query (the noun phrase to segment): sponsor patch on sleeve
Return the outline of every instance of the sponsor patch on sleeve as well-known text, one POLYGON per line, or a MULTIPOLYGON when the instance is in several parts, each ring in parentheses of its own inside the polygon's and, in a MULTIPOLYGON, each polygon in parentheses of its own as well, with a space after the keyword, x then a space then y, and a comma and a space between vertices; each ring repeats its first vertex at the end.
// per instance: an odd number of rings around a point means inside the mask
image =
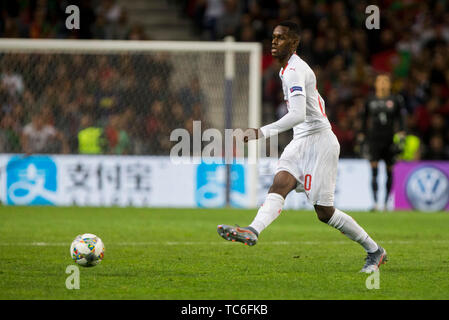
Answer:
POLYGON ((302 92, 303 90, 301 86, 294 86, 290 88, 290 93, 294 93, 292 92, 297 91, 302 92))

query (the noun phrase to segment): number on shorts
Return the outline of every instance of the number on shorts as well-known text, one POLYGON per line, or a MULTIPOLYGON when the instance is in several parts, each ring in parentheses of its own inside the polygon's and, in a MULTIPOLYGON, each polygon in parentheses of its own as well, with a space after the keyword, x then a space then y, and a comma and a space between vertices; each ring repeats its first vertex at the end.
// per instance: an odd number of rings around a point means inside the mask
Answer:
POLYGON ((307 192, 308 191, 311 189, 311 182, 312 178, 310 174, 308 174, 306 175, 305 176, 304 188, 307 192))

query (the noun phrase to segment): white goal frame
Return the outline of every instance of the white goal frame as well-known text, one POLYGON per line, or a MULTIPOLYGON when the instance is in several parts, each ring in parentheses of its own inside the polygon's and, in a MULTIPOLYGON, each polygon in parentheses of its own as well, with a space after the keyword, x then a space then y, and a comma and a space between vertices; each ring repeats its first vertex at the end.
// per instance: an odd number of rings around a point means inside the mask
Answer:
MULTIPOLYGON (((249 53, 249 72, 248 79, 249 83, 248 102, 248 128, 259 128, 261 125, 261 98, 262 94, 261 87, 261 67, 262 45, 259 43, 241 43, 228 40, 223 42, 193 41, 145 41, 123 40, 78 40, 56 39, 0 39, 0 52, 30 52, 37 53, 41 52, 64 53, 91 53, 108 52, 112 53, 127 52, 150 52, 161 51, 184 52, 221 52, 225 57, 225 62, 223 78, 226 80, 232 80, 235 76, 235 64, 234 53, 249 53)), ((250 207, 257 207, 258 170, 256 162, 258 155, 259 143, 255 141, 251 141, 248 146, 248 158, 253 161, 248 161, 248 187, 249 203, 250 207)))

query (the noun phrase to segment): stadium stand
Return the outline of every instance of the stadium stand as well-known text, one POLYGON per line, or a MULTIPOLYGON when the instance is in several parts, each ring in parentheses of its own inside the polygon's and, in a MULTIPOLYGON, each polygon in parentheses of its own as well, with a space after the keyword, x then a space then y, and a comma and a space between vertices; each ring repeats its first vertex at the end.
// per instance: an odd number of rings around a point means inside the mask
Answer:
POLYGON ((317 2, 309 0, 288 1, 248 0, 243 1, 229 0, 184 0, 183 4, 187 13, 195 23, 195 30, 200 33, 202 39, 213 40, 232 34, 238 41, 258 41, 263 43, 264 53, 263 57, 264 119, 265 124, 282 116, 287 110, 282 100, 278 69, 273 63, 270 52, 271 31, 277 23, 283 20, 292 20, 300 24, 302 31, 299 53, 313 68, 317 76, 319 89, 326 101, 326 110, 341 144, 341 157, 359 157, 356 136, 360 129, 360 117, 366 97, 372 92, 374 77, 378 72, 387 72, 393 75, 393 91, 403 96, 406 101, 408 132, 417 134, 423 142, 422 159, 447 159, 449 155, 449 131, 444 129, 449 126, 449 10, 447 1, 321 1, 317 2), (380 30, 368 30, 365 26, 365 8, 370 4, 378 5, 381 13, 380 30))
MULTIPOLYGON (((285 114, 286 106, 282 100, 278 69, 273 63, 270 52, 271 30, 281 20, 292 20, 301 24, 302 34, 299 53, 313 68, 318 78, 318 87, 326 102, 327 113, 341 144, 341 157, 361 157, 356 137, 361 127, 361 114, 366 97, 371 93, 374 76, 380 72, 389 72, 393 77, 393 91, 404 96, 407 109, 407 132, 420 138, 421 143, 420 154, 421 159, 449 159, 449 79, 449 16, 448 3, 444 1, 370 1, 381 9, 380 30, 367 30, 365 25, 367 1, 322 1, 317 4, 309 0, 288 1, 246 0, 171 0, 169 5, 175 5, 192 21, 191 39, 220 40, 231 34, 238 41, 260 41, 263 45, 263 123, 273 121, 285 114)), ((170 78, 171 62, 164 55, 138 56, 72 56, 69 63, 58 56, 0 54, 0 152, 23 152, 25 147, 24 131, 46 129, 50 146, 41 152, 64 153, 79 153, 78 139, 83 116, 90 118, 102 131, 101 153, 114 154, 168 154, 171 146, 168 132, 177 127, 184 127, 187 120, 205 118, 200 109, 205 107, 205 101, 195 101, 196 93, 189 92, 193 87, 187 86, 179 92, 172 92, 166 84, 170 78), (154 68, 158 69, 165 75, 148 77, 139 65, 143 60, 154 68), (84 76, 69 71, 85 63, 91 66, 84 76), (30 119, 36 111, 40 113, 44 124, 40 129, 39 121, 30 119), (40 63, 30 63, 29 59, 35 59, 40 63), (184 95, 192 98, 183 100, 184 95)), ((80 7, 83 29, 69 31, 64 27, 63 14, 64 1, 48 0, 24 1, 0 1, 0 38, 54 38, 151 40, 142 24, 129 24, 133 20, 119 2, 113 0, 91 1, 75 1, 80 7)))

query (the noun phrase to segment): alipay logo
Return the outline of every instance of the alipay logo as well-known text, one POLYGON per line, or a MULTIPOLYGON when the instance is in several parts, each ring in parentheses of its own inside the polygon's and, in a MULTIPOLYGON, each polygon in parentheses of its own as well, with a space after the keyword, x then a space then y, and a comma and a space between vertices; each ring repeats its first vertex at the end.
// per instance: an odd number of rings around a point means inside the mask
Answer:
MULTIPOLYGON (((226 165, 213 163, 211 164, 201 163, 197 168, 197 183, 195 196, 196 204, 200 207, 212 208, 215 207, 223 207, 226 203, 226 165)), ((239 164, 233 164, 231 167, 231 180, 230 201, 232 206, 239 207, 244 207, 246 199, 245 195, 244 166, 239 164)))
POLYGON ((415 209, 425 211, 436 211, 443 210, 447 205, 449 201, 449 179, 442 171, 434 167, 421 167, 413 172, 408 179, 406 186, 406 192, 409 201, 415 209))
POLYGON ((29 157, 25 159, 15 156, 10 159, 6 167, 7 175, 7 204, 14 205, 53 205, 57 200, 57 170, 56 165, 50 157, 43 156, 35 157, 29 157))
POLYGON ((230 189, 230 202, 233 207, 238 207, 242 208, 247 206, 247 201, 248 201, 245 190, 245 167, 240 164, 231 164, 230 189))

